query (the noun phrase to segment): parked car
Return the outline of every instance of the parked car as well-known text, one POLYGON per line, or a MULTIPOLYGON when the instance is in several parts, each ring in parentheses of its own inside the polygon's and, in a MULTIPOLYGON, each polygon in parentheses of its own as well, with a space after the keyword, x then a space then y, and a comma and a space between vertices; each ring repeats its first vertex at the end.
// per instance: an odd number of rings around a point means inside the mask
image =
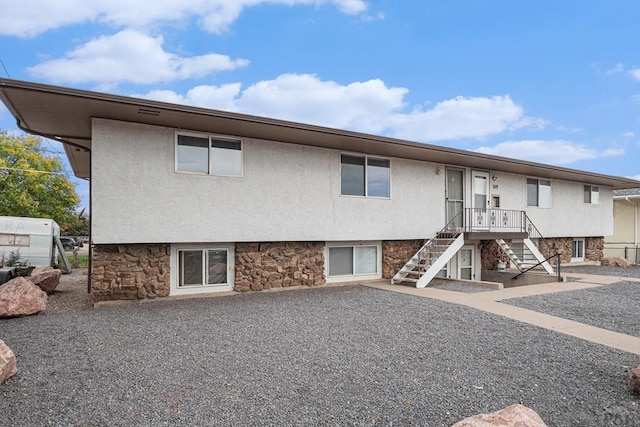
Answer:
POLYGON ((65 250, 71 250, 80 245, 78 243, 74 238, 71 237, 60 237, 60 240, 65 250))

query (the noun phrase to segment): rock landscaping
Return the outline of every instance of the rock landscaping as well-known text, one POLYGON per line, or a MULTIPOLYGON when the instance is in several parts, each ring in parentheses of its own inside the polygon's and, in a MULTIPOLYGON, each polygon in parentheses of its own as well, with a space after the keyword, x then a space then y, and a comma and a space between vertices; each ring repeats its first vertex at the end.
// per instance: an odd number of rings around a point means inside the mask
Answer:
POLYGON ((545 427, 547 426, 535 411, 525 406, 519 404, 515 404, 501 410, 492 413, 476 415, 465 419, 453 425, 452 427, 490 427, 499 426, 508 427, 512 426, 533 427, 545 427))
POLYGON ((630 379, 630 386, 632 391, 637 394, 640 395, 640 366, 632 370, 632 373, 630 379))
POLYGON ((38 313, 44 311, 47 305, 47 294, 39 287, 26 278, 22 277, 17 277, 0 286, 0 318, 5 317, 19 317, 38 313))
POLYGON ((17 370, 16 358, 14 354, 10 348, 3 342, 5 341, 0 340, 0 384, 4 383, 6 380, 16 374, 17 370))
POLYGON ((7 317, 20 317, 39 313, 43 311, 47 308, 47 294, 52 294, 59 284, 62 274, 61 270, 50 267, 36 267, 30 276, 24 277, 20 276, 8 281, 0 286, 0 318, 7 317))

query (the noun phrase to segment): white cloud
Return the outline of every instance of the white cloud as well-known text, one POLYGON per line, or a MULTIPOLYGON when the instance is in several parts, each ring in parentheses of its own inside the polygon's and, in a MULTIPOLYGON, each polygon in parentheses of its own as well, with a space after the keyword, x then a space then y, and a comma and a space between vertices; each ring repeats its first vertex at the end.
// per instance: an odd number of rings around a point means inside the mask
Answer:
POLYGON ((637 69, 632 69, 627 72, 636 80, 640 80, 640 68, 635 68, 637 69))
POLYGON ((23 0, 21 1, 2 1, 2 14, 0 14, 0 34, 24 37, 31 37, 59 27, 86 22, 100 22, 121 27, 144 29, 160 24, 180 22, 195 16, 204 30, 215 33, 224 32, 240 15, 244 8, 264 4, 274 4, 287 6, 332 4, 345 14, 360 14, 367 10, 366 0, 139 0, 135 1, 125 0, 67 0, 61 1, 23 0))
POLYGON ((183 104, 215 109, 219 109, 229 111, 237 111, 235 100, 240 92, 242 86, 238 83, 233 83, 220 86, 212 86, 208 85, 198 86, 191 89, 184 96, 169 90, 155 90, 143 95, 134 95, 134 96, 166 102, 178 104, 183 104))
POLYGON ((633 138, 635 137, 635 133, 631 131, 627 131, 622 134, 623 137, 628 138, 633 138))
POLYGON ((152 37, 134 30, 124 30, 114 35, 99 37, 67 53, 65 58, 48 60, 28 69, 31 74, 57 82, 74 83, 84 83, 115 84, 123 82, 146 84, 175 80, 201 77, 217 71, 231 70, 248 65, 248 61, 244 59, 232 59, 228 56, 213 53, 197 56, 183 57, 164 51, 162 45, 164 40, 161 36, 152 37))
POLYGON ((435 107, 425 111, 419 107, 408 113, 400 113, 392 115, 389 119, 393 136, 400 138, 424 141, 433 141, 450 140, 464 138, 481 138, 508 130, 518 128, 534 122, 525 116, 523 108, 513 102, 509 95, 505 96, 481 97, 458 97, 438 103, 435 107))
POLYGON ((242 90, 240 84, 217 86, 197 86, 183 95, 170 91, 153 91, 141 96, 158 100, 239 112, 338 128, 392 136, 417 141, 438 141, 465 138, 480 138, 523 126, 538 126, 540 121, 526 117, 522 108, 514 103, 509 96, 480 97, 470 98, 459 97, 438 103, 431 109, 414 108, 408 112, 402 112, 407 108, 404 97, 409 91, 401 87, 387 87, 383 81, 377 79, 343 85, 330 81, 324 81, 313 75, 303 74, 284 74, 272 80, 258 82, 242 90))
POLYGON ((564 140, 523 140, 521 141, 507 141, 496 145, 492 147, 481 147, 473 151, 481 153, 513 158, 548 164, 563 165, 569 164, 583 160, 588 160, 605 157, 621 156, 625 154, 624 149, 610 148, 600 151, 575 142, 564 140))
POLYGON ((614 67, 605 71, 605 72, 607 75, 623 73, 624 71, 624 65, 621 63, 617 63, 614 67))

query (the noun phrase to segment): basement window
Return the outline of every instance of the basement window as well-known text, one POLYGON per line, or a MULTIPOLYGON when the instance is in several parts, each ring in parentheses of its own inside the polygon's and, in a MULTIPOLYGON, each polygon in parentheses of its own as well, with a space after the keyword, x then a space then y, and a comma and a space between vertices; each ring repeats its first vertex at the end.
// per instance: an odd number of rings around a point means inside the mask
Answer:
POLYGON ((344 243, 328 245, 326 252, 328 281, 333 278, 339 279, 333 281, 352 280, 362 280, 376 278, 380 278, 381 262, 381 245, 368 243, 350 244, 344 243))

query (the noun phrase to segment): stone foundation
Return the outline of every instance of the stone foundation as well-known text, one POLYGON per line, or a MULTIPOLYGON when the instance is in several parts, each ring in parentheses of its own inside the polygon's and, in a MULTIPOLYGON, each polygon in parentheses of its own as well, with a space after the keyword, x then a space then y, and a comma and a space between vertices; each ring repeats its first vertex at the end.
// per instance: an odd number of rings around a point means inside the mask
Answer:
POLYGON ((411 258, 423 245, 423 240, 396 240, 392 241, 382 241, 382 277, 386 279, 391 279, 411 258))
MULTIPOLYGON (((548 245, 541 245, 540 249, 542 254, 546 257, 556 253, 560 253, 561 264, 567 264, 571 262, 573 238, 570 237, 566 238, 549 238, 545 239, 548 245)), ((604 256, 604 237, 588 237, 584 239, 585 243, 584 251, 585 251, 584 261, 601 261, 604 256)), ((553 258, 549 260, 550 264, 555 265, 557 259, 553 258)))
MULTIPOLYGON (((547 238, 544 243, 539 243, 539 249, 545 258, 556 253, 560 254, 562 264, 567 264, 571 262, 572 249, 572 245, 574 238, 547 238)), ((509 258, 500 248, 498 244, 493 240, 486 240, 481 242, 481 257, 483 270, 495 270, 497 261, 500 260, 506 262, 509 266, 509 258)), ((592 237, 590 238, 585 238, 585 261, 602 261, 604 254, 604 237, 592 237)), ((549 260, 550 265, 555 265, 557 259, 553 258, 549 260)), ((507 240, 508 245, 512 242, 507 240)))
POLYGON ((259 290, 295 286, 314 286, 326 284, 324 272, 324 242, 271 242, 267 243, 236 243, 235 252, 235 291, 259 290))
POLYGON ((585 261, 601 261, 604 257, 604 237, 593 237, 589 238, 585 238, 585 261))
MULTIPOLYGON (((496 270, 498 261, 503 261, 509 265, 510 261, 509 257, 502 250, 495 240, 484 240, 480 242, 481 270, 496 270)), ((505 240, 506 244, 511 244, 511 240, 505 240)))
POLYGON ((91 276, 92 292, 94 302, 110 300, 125 300, 164 297, 169 295, 170 287, 170 244, 133 244, 131 245, 96 245, 93 249, 91 276))

